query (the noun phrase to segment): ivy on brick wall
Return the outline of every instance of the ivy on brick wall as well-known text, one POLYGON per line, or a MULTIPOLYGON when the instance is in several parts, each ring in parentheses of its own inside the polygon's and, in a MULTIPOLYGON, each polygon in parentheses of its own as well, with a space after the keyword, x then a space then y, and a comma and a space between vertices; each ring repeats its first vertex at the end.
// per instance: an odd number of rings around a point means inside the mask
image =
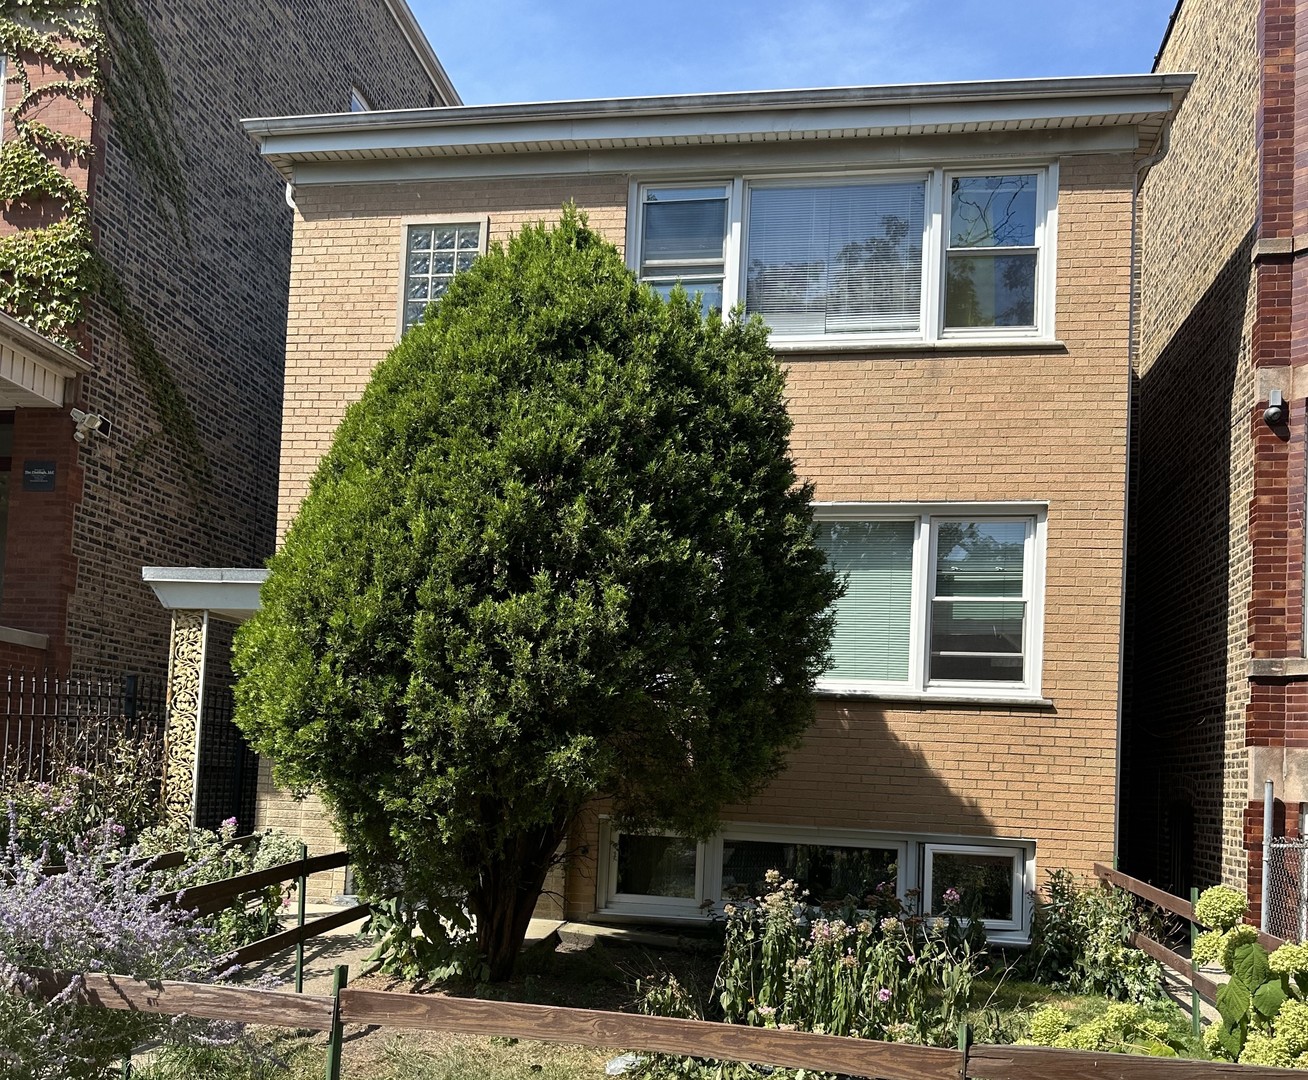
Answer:
POLYGON ((142 15, 131 0, 0 0, 0 51, 6 59, 7 99, 15 136, 0 146, 0 198, 12 211, 30 207, 38 223, 0 239, 0 309, 63 345, 72 346, 75 329, 85 319, 87 301, 95 296, 115 315, 139 377, 146 388, 164 433, 177 450, 189 490, 196 495, 211 473, 191 408, 117 274, 95 250, 87 195, 63 172, 69 166, 88 163, 94 148, 86 139, 51 127, 31 115, 41 104, 62 97, 88 116, 97 94, 107 102, 114 118, 113 131, 161 206, 167 208, 183 241, 189 238, 186 188, 166 73, 142 15), (36 63, 63 75, 35 86, 28 65, 36 63))

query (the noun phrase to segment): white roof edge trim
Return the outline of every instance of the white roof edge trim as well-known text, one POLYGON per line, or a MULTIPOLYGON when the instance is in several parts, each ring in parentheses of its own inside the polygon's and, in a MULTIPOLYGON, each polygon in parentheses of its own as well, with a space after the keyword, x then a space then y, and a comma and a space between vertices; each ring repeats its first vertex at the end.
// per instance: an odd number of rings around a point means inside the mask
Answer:
POLYGON ((74 378, 79 375, 94 372, 94 366, 70 350, 60 345, 5 313, 0 311, 0 336, 7 336, 39 359, 43 364, 66 378, 74 378))
POLYGON ((872 86, 572 100, 349 113, 250 118, 241 123, 255 140, 278 135, 341 134, 358 130, 377 131, 525 121, 671 116, 698 113, 744 113, 763 110, 827 109, 841 107, 942 104, 1000 100, 1036 102, 1043 99, 1078 97, 1104 100, 1132 94, 1166 94, 1172 110, 1179 107, 1195 78, 1189 74, 1150 74, 872 86))
POLYGON ((405 0, 385 0, 386 5, 399 25, 408 42, 447 106, 455 107, 463 105, 462 100, 435 52, 433 47, 405 0))

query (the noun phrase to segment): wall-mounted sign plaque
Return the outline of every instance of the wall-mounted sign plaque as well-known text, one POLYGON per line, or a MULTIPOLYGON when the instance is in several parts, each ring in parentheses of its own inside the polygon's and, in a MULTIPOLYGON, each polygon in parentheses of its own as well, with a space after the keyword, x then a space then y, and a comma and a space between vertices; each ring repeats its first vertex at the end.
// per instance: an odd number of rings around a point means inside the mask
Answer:
POLYGON ((24 491, 54 491, 56 478, 56 463, 51 461, 24 461, 22 487, 24 491))

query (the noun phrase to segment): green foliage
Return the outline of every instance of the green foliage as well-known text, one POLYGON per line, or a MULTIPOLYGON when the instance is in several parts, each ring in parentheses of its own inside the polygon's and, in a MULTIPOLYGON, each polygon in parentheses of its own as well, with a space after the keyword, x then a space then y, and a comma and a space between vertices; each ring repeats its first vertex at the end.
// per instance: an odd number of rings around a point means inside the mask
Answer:
MULTIPOLYGON (((300 842, 277 830, 267 830, 238 845, 236 819, 229 819, 216 831, 171 824, 147 829, 140 837, 138 848, 141 855, 152 855, 177 850, 186 851, 186 862, 180 867, 155 873, 161 887, 167 890, 189 888, 296 861, 300 856, 300 842)), ((296 886, 293 881, 273 884, 199 921, 212 931, 209 944, 217 953, 227 953, 279 930, 278 917, 296 886)))
POLYGON ((1020 969, 1023 975, 1077 993, 1101 995, 1117 1001, 1145 1003, 1161 997, 1162 969, 1154 960, 1129 944, 1131 934, 1144 929, 1135 901, 1129 893, 1111 886, 1083 887, 1066 868, 1051 870, 1046 885, 1046 899, 1037 909, 1032 946, 1020 969))
POLYGON ((431 908, 410 909, 399 899, 372 901, 370 917, 363 927, 363 932, 372 934, 379 944, 365 962, 378 963, 381 971, 411 982, 437 981, 455 978, 476 981, 485 980, 490 972, 478 956, 471 921, 459 904, 445 902, 438 911, 431 908))
POLYGON ((262 609, 236 635, 238 722, 287 786, 323 792, 369 890, 421 907, 465 896, 496 978, 506 973, 556 850, 584 804, 605 795, 620 826, 707 835, 721 805, 747 797, 778 771, 812 718, 812 682, 824 666, 837 583, 813 540, 809 487, 798 483, 789 453, 783 377, 761 323, 708 318, 682 293, 666 303, 636 281, 618 253, 569 207, 556 229, 533 225, 456 277, 434 316, 405 335, 342 422, 262 590, 262 609))
MULTIPOLYGON (((782 882, 777 871, 769 872, 773 890, 751 903, 727 904, 724 949, 713 991, 713 1011, 728 1022, 933 1045, 952 1045, 970 1002, 973 982, 984 964, 984 952, 973 950, 965 927, 954 917, 923 919, 903 912, 878 918, 851 910, 843 916, 805 904, 794 882, 782 882)), ((645 997, 644 1010, 682 1012, 686 1007, 672 988, 664 986, 645 997)))
POLYGON ((0 239, 0 309, 60 344, 70 347, 69 329, 83 320, 85 313, 84 300, 94 278, 94 255, 90 245, 89 226, 82 216, 74 216, 44 227, 24 229, 0 239))
POLYGON ((1227 886, 1217 885, 1207 889, 1199 896, 1194 909, 1195 920, 1202 925, 1223 931, 1228 930, 1240 923, 1248 909, 1247 897, 1227 886))
POLYGON ((1066 1049, 1134 1054, 1161 1057, 1175 1057, 1188 1048, 1177 1036, 1174 1027, 1160 1012, 1176 1013, 1175 1007, 1162 1001, 1146 1005, 1134 1002, 1105 1003, 1102 1013, 1093 1019, 1074 1025, 1067 1013, 1057 1006, 1047 1006, 1037 1011, 1030 1020, 1028 1038, 1019 1040, 1019 1045, 1040 1045, 1066 1049))

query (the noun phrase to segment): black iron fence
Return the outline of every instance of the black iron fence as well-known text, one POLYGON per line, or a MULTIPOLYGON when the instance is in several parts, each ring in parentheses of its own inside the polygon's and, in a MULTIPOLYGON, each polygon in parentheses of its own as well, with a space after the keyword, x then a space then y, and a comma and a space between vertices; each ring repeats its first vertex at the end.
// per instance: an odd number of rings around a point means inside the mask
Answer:
POLYGON ((241 831, 248 832, 254 824, 257 777, 257 758, 233 721, 234 703, 230 685, 207 682, 202 700, 201 751, 197 780, 195 825, 214 830, 225 820, 235 818, 241 831))
POLYGON ((0 790, 19 781, 50 782, 70 767, 90 768, 111 763, 117 757, 134 757, 139 769, 160 770, 166 717, 166 688, 164 679, 138 674, 113 676, 42 673, 11 671, 5 675, 0 700, 0 790))

